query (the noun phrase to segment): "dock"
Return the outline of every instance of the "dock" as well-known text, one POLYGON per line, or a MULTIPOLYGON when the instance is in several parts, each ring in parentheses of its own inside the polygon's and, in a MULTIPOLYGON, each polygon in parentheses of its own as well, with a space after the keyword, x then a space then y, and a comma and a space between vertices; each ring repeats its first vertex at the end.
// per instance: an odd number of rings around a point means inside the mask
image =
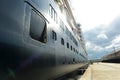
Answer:
POLYGON ((85 72, 81 77, 81 78, 77 80, 120 80, 120 64, 116 63, 104 63, 100 62, 98 63, 94 63, 90 65, 89 66, 85 72))

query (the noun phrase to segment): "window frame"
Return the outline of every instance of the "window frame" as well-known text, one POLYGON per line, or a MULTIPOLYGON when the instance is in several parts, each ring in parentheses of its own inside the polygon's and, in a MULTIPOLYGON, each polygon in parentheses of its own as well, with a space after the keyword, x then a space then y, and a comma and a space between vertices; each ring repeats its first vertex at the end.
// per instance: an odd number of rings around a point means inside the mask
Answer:
POLYGON ((69 48, 69 43, 67 41, 67 48, 69 48))
POLYGON ((64 45, 64 43, 65 43, 63 38, 61 38, 61 44, 64 45))
POLYGON ((56 41, 57 39, 57 33, 56 32, 52 30, 52 39, 56 41))
MULTIPOLYGON (((47 43, 47 23, 45 18, 44 20, 44 16, 39 12, 34 9, 31 9, 31 14, 30 18, 31 16, 30 21, 30 29, 29 34, 31 38, 42 43, 47 43), (39 24, 38 26, 36 26, 33 24, 31 23, 35 23, 32 21, 35 21, 34 19, 38 20, 34 17, 34 15, 37 16, 39 16, 39 20, 40 19, 45 23, 41 23, 44 24, 43 29, 41 32, 40 36, 38 37, 40 38, 37 38, 38 36, 36 38, 35 34, 38 34, 34 32, 36 31, 31 31, 31 28, 35 27, 33 26, 40 28, 39 24)), ((38 22, 36 22, 36 23, 37 23, 38 22)))

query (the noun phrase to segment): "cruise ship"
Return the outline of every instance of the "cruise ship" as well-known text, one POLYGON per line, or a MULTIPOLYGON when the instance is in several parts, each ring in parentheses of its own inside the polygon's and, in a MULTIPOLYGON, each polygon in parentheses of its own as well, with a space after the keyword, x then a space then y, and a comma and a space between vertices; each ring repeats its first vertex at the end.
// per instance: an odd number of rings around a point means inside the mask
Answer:
POLYGON ((73 71, 88 64, 87 54, 85 46, 85 40, 84 40, 80 26, 81 25, 76 22, 72 9, 71 2, 70 0, 9 0, 1 0, 0 3, 0 80, 52 80, 58 77, 73 71))

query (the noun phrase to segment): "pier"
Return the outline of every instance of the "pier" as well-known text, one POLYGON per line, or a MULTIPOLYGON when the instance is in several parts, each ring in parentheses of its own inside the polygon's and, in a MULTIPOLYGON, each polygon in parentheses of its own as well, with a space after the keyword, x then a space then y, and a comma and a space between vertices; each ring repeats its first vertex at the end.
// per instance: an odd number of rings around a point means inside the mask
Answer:
POLYGON ((77 80, 120 80, 120 64, 114 63, 103 63, 99 62, 101 63, 94 63, 90 65, 89 66, 87 70, 85 72, 81 77, 81 78, 77 80))

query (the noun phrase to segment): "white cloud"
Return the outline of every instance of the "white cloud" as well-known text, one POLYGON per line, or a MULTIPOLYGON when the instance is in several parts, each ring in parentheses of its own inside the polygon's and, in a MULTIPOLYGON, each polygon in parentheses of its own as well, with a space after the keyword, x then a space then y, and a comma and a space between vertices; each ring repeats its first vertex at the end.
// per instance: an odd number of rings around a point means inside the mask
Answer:
POLYGON ((98 52, 104 49, 103 48, 103 47, 97 45, 89 42, 88 43, 87 41, 86 46, 88 50, 92 50, 96 52, 98 52))
POLYGON ((74 6, 74 11, 78 22, 80 22, 82 30, 83 31, 86 42, 86 45, 89 57, 92 58, 99 58, 108 53, 109 52, 113 51, 115 49, 112 47, 120 48, 120 30, 119 32, 120 26, 120 0, 72 0, 72 2, 74 6))
POLYGON ((95 26, 102 24, 107 25, 111 22, 112 22, 113 19, 116 19, 114 18, 120 15, 120 9, 119 11, 120 6, 119 3, 120 5, 120 0, 72 0, 72 1, 74 8, 75 15, 77 16, 76 19, 77 17, 77 21, 81 23, 83 31, 89 30, 95 28, 95 26))
POLYGON ((95 51, 102 51, 104 49, 100 46, 96 46, 92 49, 95 51))
POLYGON ((104 50, 104 48, 100 46, 98 46, 92 43, 88 42, 87 41, 86 45, 89 59, 97 59, 102 57, 104 53, 106 53, 104 50))
POLYGON ((116 38, 112 40, 110 45, 106 46, 106 50, 107 49, 115 47, 117 49, 119 49, 120 47, 120 35, 119 35, 115 37, 116 38))
POLYGON ((107 34, 100 34, 96 37, 99 39, 107 39, 109 38, 105 35, 107 34))
POLYGON ((120 35, 116 36, 116 38, 111 42, 114 44, 120 44, 120 35))

